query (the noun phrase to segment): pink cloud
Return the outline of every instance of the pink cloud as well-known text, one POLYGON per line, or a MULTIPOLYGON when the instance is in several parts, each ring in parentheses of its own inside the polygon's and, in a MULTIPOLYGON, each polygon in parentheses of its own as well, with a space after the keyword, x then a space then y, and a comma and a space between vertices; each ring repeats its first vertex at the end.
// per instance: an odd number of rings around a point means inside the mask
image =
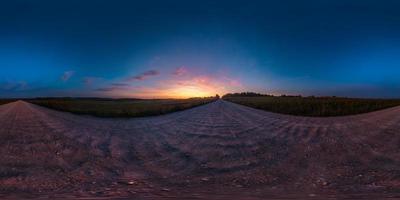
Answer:
POLYGON ((223 78, 230 86, 237 87, 243 87, 243 85, 241 81, 239 80, 227 77, 223 77, 223 78))
POLYGON ((188 70, 183 66, 178 68, 173 72, 173 75, 180 76, 187 74, 188 70))
POLYGON ((211 85, 213 81, 214 82, 216 81, 211 78, 212 77, 204 76, 197 76, 199 77, 195 77, 193 80, 196 84, 207 85, 211 85))

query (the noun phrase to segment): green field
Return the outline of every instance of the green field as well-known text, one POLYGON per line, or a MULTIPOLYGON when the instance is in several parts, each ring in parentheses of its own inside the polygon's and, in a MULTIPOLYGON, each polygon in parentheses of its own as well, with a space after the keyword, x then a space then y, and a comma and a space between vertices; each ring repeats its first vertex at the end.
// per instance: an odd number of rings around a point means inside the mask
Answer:
POLYGON ((93 99, 71 98, 50 98, 27 100, 28 102, 53 109, 78 114, 84 114, 102 117, 139 117, 159 115, 182 110, 205 104, 217 99, 213 97, 209 97, 205 98, 175 99, 159 99, 153 100, 131 99, 93 99))
POLYGON ((350 98, 328 97, 311 97, 289 96, 254 96, 250 97, 240 96, 224 96, 223 99, 228 101, 247 106, 272 112, 302 116, 324 117, 331 116, 338 116, 351 115, 370 112, 400 105, 400 99, 362 99, 350 98))

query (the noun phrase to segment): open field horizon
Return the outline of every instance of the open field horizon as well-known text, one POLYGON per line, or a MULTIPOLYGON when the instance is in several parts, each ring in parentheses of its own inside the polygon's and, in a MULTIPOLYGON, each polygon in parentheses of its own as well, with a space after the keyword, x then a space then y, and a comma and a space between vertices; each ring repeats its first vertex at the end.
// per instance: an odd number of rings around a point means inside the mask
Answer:
MULTIPOLYGON (((353 115, 371 112, 400 105, 400 99, 375 99, 359 98, 337 97, 319 97, 311 96, 307 97, 282 95, 276 96, 249 92, 233 94, 229 93, 222 96, 222 99, 247 106, 259 109, 277 113, 292 115, 316 117, 325 117, 353 115)), ((26 98, 20 99, 25 101, 60 111, 70 112, 76 114, 90 115, 100 117, 142 117, 159 115, 187 109, 214 101, 220 98, 217 94, 215 97, 199 97, 183 99, 134 99, 122 98, 80 97, 54 97, 26 98)), ((0 99, 0 105, 19 100, 17 99, 0 99)))

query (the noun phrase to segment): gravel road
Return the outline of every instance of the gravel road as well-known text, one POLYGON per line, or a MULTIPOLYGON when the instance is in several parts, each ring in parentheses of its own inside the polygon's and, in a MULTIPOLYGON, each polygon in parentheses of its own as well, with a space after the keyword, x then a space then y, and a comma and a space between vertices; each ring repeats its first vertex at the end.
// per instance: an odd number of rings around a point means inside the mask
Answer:
POLYGON ((342 117, 317 118, 292 116, 272 113, 254 109, 224 101, 219 100, 212 103, 183 111, 155 117, 127 119, 109 119, 78 115, 56 111, 20 101, 0 106, 0 197, 53 195, 53 197, 114 197, 118 196, 144 198, 184 198, 227 199, 233 197, 251 199, 277 195, 314 197, 319 195, 378 194, 400 194, 400 106, 371 113, 342 117))

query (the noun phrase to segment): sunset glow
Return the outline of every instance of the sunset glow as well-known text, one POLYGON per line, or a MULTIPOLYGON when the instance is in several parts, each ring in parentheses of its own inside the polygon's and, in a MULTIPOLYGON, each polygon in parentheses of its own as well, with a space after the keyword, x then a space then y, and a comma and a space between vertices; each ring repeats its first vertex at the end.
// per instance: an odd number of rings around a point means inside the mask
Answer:
POLYGON ((209 91, 205 90, 202 88, 191 86, 184 86, 176 88, 175 88, 168 92, 173 96, 180 97, 180 98, 197 97, 201 97, 212 96, 216 94, 216 92, 214 91, 209 91))
POLYGON ((164 79, 153 83, 149 86, 141 86, 135 85, 136 81, 134 82, 126 81, 118 84, 114 83, 97 91, 100 94, 104 94, 113 97, 136 98, 179 98, 202 97, 207 97, 214 96, 217 94, 224 94, 231 91, 240 91, 243 87, 239 80, 229 78, 225 77, 221 78, 213 75, 196 75, 189 69, 185 68, 186 73, 177 75, 178 74, 173 73, 164 79))

